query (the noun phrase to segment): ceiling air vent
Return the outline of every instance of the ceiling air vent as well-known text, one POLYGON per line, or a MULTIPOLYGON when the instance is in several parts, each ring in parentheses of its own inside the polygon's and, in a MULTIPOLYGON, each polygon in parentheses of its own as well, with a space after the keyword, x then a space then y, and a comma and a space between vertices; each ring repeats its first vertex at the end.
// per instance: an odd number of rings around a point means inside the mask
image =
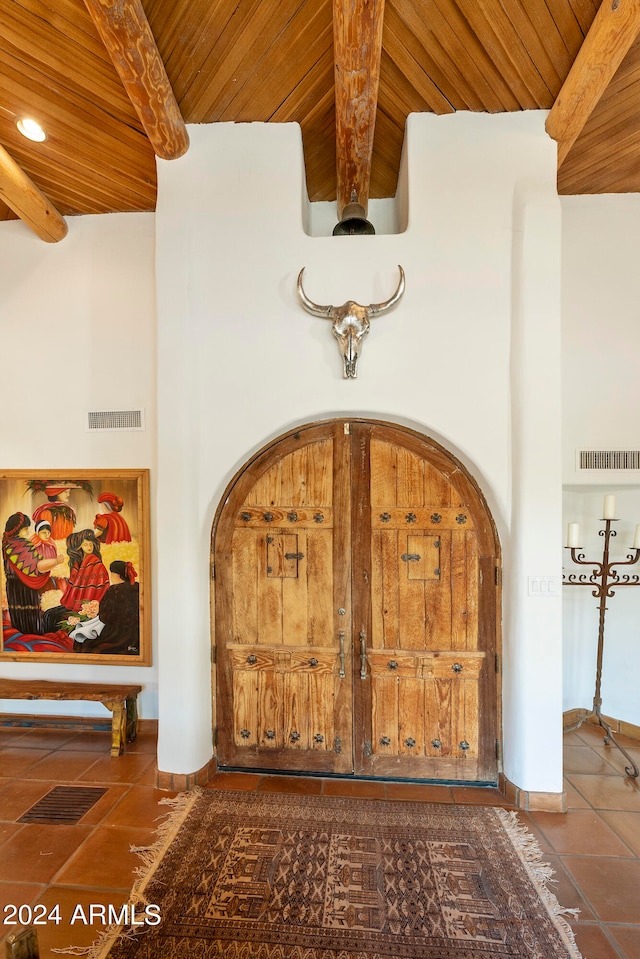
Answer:
POLYGON ((87 431, 141 431, 145 429, 144 416, 144 409, 132 410, 88 411, 87 431))
POLYGON ((582 471, 587 470, 640 470, 640 450, 606 450, 578 449, 577 454, 577 469, 582 471))

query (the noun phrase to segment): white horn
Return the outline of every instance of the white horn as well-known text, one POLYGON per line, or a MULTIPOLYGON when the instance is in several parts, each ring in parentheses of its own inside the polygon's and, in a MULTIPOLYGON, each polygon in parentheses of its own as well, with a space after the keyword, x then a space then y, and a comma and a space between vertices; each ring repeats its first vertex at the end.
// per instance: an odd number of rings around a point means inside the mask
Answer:
POLYGON ((325 318, 330 317, 333 310, 333 305, 323 306, 316 304, 308 298, 303 289, 302 282, 302 277, 305 268, 302 268, 298 276, 297 285, 297 291, 299 299, 302 305, 307 311, 313 315, 325 318))
POLYGON ((398 266, 400 277, 399 283, 395 292, 387 301, 377 304, 369 304, 368 311, 370 316, 378 315, 391 309, 399 300, 403 294, 405 289, 405 276, 403 268, 399 265, 398 266))

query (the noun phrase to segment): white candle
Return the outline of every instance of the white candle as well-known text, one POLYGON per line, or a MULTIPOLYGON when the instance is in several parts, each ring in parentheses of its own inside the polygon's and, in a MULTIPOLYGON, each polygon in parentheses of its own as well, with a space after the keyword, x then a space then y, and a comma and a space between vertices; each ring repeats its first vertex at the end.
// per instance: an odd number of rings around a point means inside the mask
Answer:
POLYGON ((635 534, 632 548, 636 549, 640 549, 640 525, 636 525, 635 530, 635 534))
POLYGON ((615 495, 611 494, 607 494, 604 498, 603 513, 603 519, 615 519, 615 495))
POLYGON ((579 523, 569 523, 567 533, 567 547, 579 548, 580 544, 580 540, 579 523))

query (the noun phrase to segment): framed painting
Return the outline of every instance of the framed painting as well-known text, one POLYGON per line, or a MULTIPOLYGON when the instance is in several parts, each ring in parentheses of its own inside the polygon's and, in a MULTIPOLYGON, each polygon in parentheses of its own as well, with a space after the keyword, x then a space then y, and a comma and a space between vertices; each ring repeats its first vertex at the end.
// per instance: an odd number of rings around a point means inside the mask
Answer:
POLYGON ((2 562, 0 570, 2 629, 0 660, 131 665, 151 665, 149 530, 149 470, 16 470, 0 472, 0 528, 2 532, 2 562))

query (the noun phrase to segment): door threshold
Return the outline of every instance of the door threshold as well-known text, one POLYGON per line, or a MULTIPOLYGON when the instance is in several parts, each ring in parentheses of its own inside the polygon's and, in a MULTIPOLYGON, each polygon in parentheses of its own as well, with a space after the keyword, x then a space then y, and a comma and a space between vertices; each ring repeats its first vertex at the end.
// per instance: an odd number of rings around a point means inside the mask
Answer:
POLYGON ((290 777, 339 780, 350 782, 370 782, 395 783, 451 787, 456 786, 461 787, 498 788, 498 781, 447 779, 420 779, 404 777, 387 777, 312 771, 276 770, 262 767, 248 769, 244 767, 228 766, 217 766, 217 773, 235 773, 290 777))

